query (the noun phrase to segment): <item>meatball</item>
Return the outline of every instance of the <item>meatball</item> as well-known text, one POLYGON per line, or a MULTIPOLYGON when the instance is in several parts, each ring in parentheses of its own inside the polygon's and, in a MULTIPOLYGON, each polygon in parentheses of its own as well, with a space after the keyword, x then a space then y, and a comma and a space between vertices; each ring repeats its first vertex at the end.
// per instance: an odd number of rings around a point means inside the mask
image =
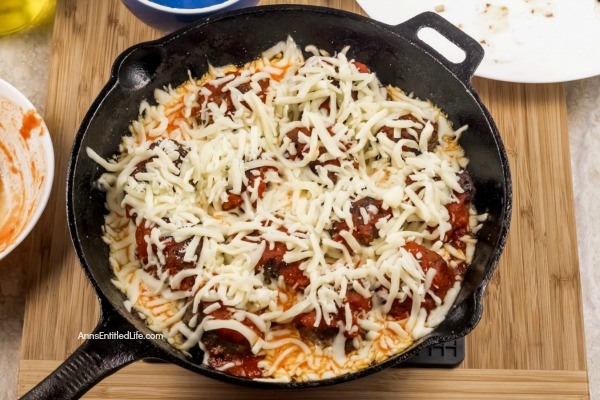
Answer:
MULTIPOLYGON (((177 148, 177 152, 179 153, 179 157, 174 161, 175 166, 179 169, 183 160, 187 155, 189 151, 187 147, 175 140, 169 139, 176 144, 177 148)), ((137 164, 131 174, 131 176, 135 178, 138 173, 146 173, 147 171, 146 165, 150 162, 156 158, 156 156, 154 156, 137 164)), ((159 146, 163 139, 160 139, 150 144, 149 149, 151 150, 159 146)))
MULTIPOLYGON (((217 86, 216 86, 208 82, 205 86, 211 93, 207 95, 201 92, 199 95, 199 102, 201 105, 213 102, 219 106, 225 103, 226 113, 230 114, 235 112, 236 108, 231 97, 232 92, 229 90, 224 90, 226 85, 231 81, 229 81, 217 86)), ((260 87, 260 90, 257 95, 263 103, 266 99, 267 93, 270 83, 270 79, 265 79, 258 80, 257 82, 260 87)), ((239 85, 235 88, 243 94, 253 90, 252 85, 248 82, 239 85)), ((196 119, 201 122, 202 114, 201 109, 198 109, 196 115, 196 119)), ((242 105, 250 110, 249 106, 245 101, 241 101, 242 105)), ((214 122, 212 116, 209 116, 207 121, 209 124, 214 122)), ((240 76, 240 72, 233 72, 228 75, 240 76)))
POLYGON ((286 135, 295 146, 296 151, 295 154, 288 154, 288 159, 295 160, 299 158, 303 158, 308 151, 309 147, 308 143, 301 143, 299 137, 300 139, 300 133, 308 137, 310 137, 312 133, 308 128, 304 127, 298 127, 300 128, 295 128, 289 131, 286 135))
POLYGON ((323 346, 327 346, 331 345, 339 330, 337 326, 339 314, 333 314, 328 324, 323 317, 320 320, 318 326, 314 327, 316 320, 316 310, 309 311, 311 312, 298 315, 294 320, 297 329, 302 338, 318 345, 323 346))
MULTIPOLYGON (((275 169, 272 167, 261 167, 245 171, 246 178, 248 179, 248 185, 242 187, 242 190, 246 190, 249 188, 256 188, 257 192, 257 196, 260 200, 263 198, 267 188, 266 177, 266 172, 270 169, 275 169)), ((244 203, 241 194, 235 194, 228 191, 227 194, 228 196, 226 201, 222 205, 222 209, 225 211, 230 211, 239 207, 244 203)))
POLYGON ((228 196, 226 201, 222 203, 222 209, 225 211, 230 211, 235 209, 239 207, 243 204, 243 199, 241 195, 228 192, 228 196))
POLYGON ((412 254, 418 261, 425 274, 432 268, 436 270, 430 289, 435 295, 441 299, 445 297, 448 291, 454 284, 456 280, 456 276, 454 271, 439 254, 415 242, 409 242, 405 244, 404 248, 412 254))
MULTIPOLYGON (((187 246, 192 242, 191 238, 182 242, 177 242, 171 237, 162 240, 165 246, 162 252, 165 258, 165 262, 163 268, 172 276, 185 269, 195 268, 196 263, 192 261, 184 261, 184 257, 187 246)), ((148 244, 144 237, 150 236, 153 226, 148 224, 146 220, 142 220, 140 224, 136 227, 136 231, 135 236, 137 248, 137 258, 144 264, 148 264, 148 244)), ((192 288, 195 281, 194 277, 190 276, 183 279, 179 287, 182 290, 188 290, 192 288)), ((194 254, 199 257, 202 247, 202 242, 199 243, 194 254)), ((158 251, 156 246, 152 244, 152 250, 155 254, 158 251)))
MULTIPOLYGON (((387 138, 396 143, 401 139, 418 140, 418 136, 416 139, 413 135, 412 136, 406 128, 400 129, 400 136, 396 137, 394 133, 394 128, 387 126, 381 127, 381 132, 385 134, 387 138)), ((428 141, 427 150, 432 153, 439 144, 439 139, 437 133, 437 123, 433 123, 434 131, 428 141)), ((418 119, 411 114, 409 114, 398 119, 400 120, 409 120, 417 123, 421 123, 418 119)), ((407 146, 403 146, 401 151, 409 152, 413 152, 418 153, 418 150, 407 146)))
POLYGON ((255 268, 262 270, 266 278, 271 279, 276 279, 281 275, 286 285, 298 289, 304 289, 310 284, 310 280, 299 267, 301 262, 287 263, 283 259, 287 251, 287 247, 285 243, 279 242, 274 242, 272 248, 268 243, 265 249, 255 268))
MULTIPOLYGON (((232 343, 240 343, 248 345, 247 338, 237 331, 230 329, 223 328, 210 331, 223 340, 232 343)), ((204 317, 209 316, 214 319, 221 320, 231 320, 236 310, 221 305, 221 307, 213 311, 209 314, 204 314, 204 310, 213 303, 202 303, 202 314, 204 317)), ((240 322, 247 326, 258 334, 260 334, 259 330, 249 318, 245 318, 240 322)))
MULTIPOLYGON (((164 241, 165 247, 163 251, 165 258, 165 268, 171 276, 172 276, 185 269, 195 268, 197 262, 191 261, 184 261, 184 257, 186 250, 192 239, 188 239, 182 242, 176 242, 171 236, 164 241)), ((202 247, 202 243, 200 243, 195 250, 195 255, 199 257, 202 247)))
MULTIPOLYGON (((199 103, 202 105, 206 103, 214 102, 219 107, 224 103, 226 107, 226 112, 231 113, 235 111, 235 107, 231 98, 231 92, 223 90, 226 84, 226 83, 216 86, 209 83, 205 86, 211 93, 207 95, 201 92, 199 98, 199 103)), ((208 123, 212 122, 212 116, 211 118, 208 123)))
MULTIPOLYGON (((418 260, 422 269, 425 274, 432 268, 436 270, 430 289, 436 296, 443 300, 449 290, 454 284, 456 280, 456 273, 445 261, 439 254, 415 242, 409 242, 403 247, 408 251, 418 260)), ((403 300, 397 299, 393 301, 388 316, 399 320, 409 318, 413 304, 411 297, 407 297, 403 300)), ((437 307, 432 295, 426 294, 421 306, 428 312, 437 307)))
MULTIPOLYGON (((262 372, 257 363, 264 358, 252 353, 250 345, 244 336, 234 330, 223 328, 205 332, 202 336, 202 342, 208 353, 208 364, 214 368, 222 366, 231 363, 235 364, 225 372, 231 375, 248 378, 257 378, 262 377, 262 372)), ((226 307, 222 306, 209 314, 213 319, 227 320, 232 318, 234 311, 226 307)), ((260 334, 259 330, 256 327, 247 317, 241 323, 260 334)), ((201 314, 205 319, 204 309, 214 303, 201 303, 202 310, 201 314)))
MULTIPOLYGON (((366 298, 354 290, 351 289, 347 291, 346 296, 344 302, 348 304, 352 314, 352 324, 357 325, 358 321, 358 317, 362 314, 369 312, 372 308, 372 302, 371 298, 366 298)), ((346 331, 346 337, 353 337, 362 336, 363 332, 359 330, 357 330, 350 332, 346 331)))
POLYGON ((464 250, 466 246, 464 242, 458 239, 470 232, 470 208, 476 192, 474 184, 468 172, 465 170, 459 174, 459 184, 463 190, 463 193, 453 192, 458 201, 445 205, 448 211, 451 227, 450 231, 446 235, 445 241, 452 244, 453 246, 464 250))
MULTIPOLYGON (((262 79, 257 81, 258 85, 259 85, 261 90, 257 95, 261 100, 263 102, 265 102, 267 94, 267 90, 270 84, 270 79, 262 79)), ((252 90, 252 85, 248 82, 249 83, 244 83, 237 86, 237 89, 242 93, 246 93, 252 90)), ((241 102, 245 107, 250 108, 245 102, 241 102)))
POLYGON ((395 299, 392 303, 391 308, 387 315, 397 320, 407 319, 410 315, 412 307, 412 300, 409 296, 405 300, 401 301, 399 299, 395 299))
MULTIPOLYGON (((150 236, 152 230, 152 226, 148 225, 147 226, 147 222, 144 218, 136 228, 135 237, 136 241, 137 253, 138 259, 144 264, 148 264, 148 250, 147 248, 148 244, 144 237, 150 236)), ((154 246, 152 251, 156 251, 156 247, 154 246)))
MULTIPOLYGON (((292 160, 297 160, 298 158, 302 158, 309 152, 309 143, 300 143, 300 133, 308 137, 311 137, 312 131, 305 127, 291 129, 286 135, 295 146, 296 151, 295 154, 288 153, 288 158, 292 160)), ((308 166, 314 174, 318 173, 317 167, 321 166, 325 167, 330 165, 340 167, 341 163, 340 159, 335 158, 331 158, 323 161, 323 155, 328 154, 327 149, 321 145, 318 148, 318 154, 317 159, 309 162, 308 166)), ((334 184, 337 182, 337 174, 332 171, 328 171, 327 176, 334 184)), ((328 131, 331 136, 335 136, 330 127, 328 131)), ((352 144, 348 143, 346 145, 346 149, 350 148, 352 144)), ((354 160, 354 164, 357 169, 358 163, 354 160)), ((329 104, 327 101, 323 104, 329 104)))
POLYGON ((346 294, 345 302, 348 303, 353 315, 358 315, 362 312, 369 312, 372 308, 372 302, 371 298, 366 298, 354 290, 348 290, 346 294))
POLYGON ((370 245, 372 241, 380 237, 379 231, 376 226, 377 222, 381 219, 391 217, 392 213, 391 209, 384 209, 382 200, 377 200, 370 197, 365 197, 354 202, 350 209, 354 228, 350 230, 348 224, 344 221, 335 222, 330 233, 333 240, 341 243, 349 247, 346 241, 339 232, 346 230, 350 231, 356 240, 362 245, 366 246, 370 245), (363 217, 363 213, 361 209, 369 216, 367 222, 363 217))
POLYGON ((463 170, 458 174, 459 178, 459 182, 458 182, 460 186, 463 190, 464 201, 469 203, 473 202, 476 192, 475 186, 471 176, 467 170, 463 170))
MULTIPOLYGON (((303 338, 320 345, 330 345, 333 340, 339 331, 338 324, 339 320, 345 322, 345 314, 344 307, 334 314, 330 314, 330 321, 326 322, 322 316, 317 326, 315 326, 316 318, 316 311, 314 310, 297 316, 294 321, 299 332, 303 338)), ((370 298, 365 298, 354 290, 349 289, 343 302, 349 305, 352 315, 352 325, 356 325, 360 314, 370 311, 372 307, 372 302, 370 298)), ((349 338, 354 338, 363 334, 359 329, 351 332, 345 331, 345 336, 349 338)))

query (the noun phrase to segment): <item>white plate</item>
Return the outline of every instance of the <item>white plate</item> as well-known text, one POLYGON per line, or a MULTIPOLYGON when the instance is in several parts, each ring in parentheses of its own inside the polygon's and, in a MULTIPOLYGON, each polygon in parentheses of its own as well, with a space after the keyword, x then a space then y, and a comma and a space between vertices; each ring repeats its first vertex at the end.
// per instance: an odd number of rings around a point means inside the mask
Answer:
POLYGON ((388 24, 396 25, 422 12, 434 11, 462 29, 481 43, 487 53, 476 74, 477 76, 504 81, 531 83, 561 82, 600 75, 600 1, 596 0, 388 0, 357 0, 366 13, 375 19, 388 24))

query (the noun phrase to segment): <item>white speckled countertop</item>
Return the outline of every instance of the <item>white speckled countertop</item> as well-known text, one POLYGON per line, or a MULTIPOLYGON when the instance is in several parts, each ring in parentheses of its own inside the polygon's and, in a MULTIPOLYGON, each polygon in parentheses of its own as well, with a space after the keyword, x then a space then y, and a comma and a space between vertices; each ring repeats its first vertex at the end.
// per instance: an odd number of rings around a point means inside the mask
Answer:
MULTIPOLYGON (((600 268, 595 268, 595 260, 600 259, 600 237, 595 230, 600 224, 600 120, 600 77, 589 79, 566 84, 572 165, 583 298, 588 364, 591 398, 600 400, 600 268)), ((25 94, 43 115, 46 95, 52 26, 48 23, 33 29, 0 39, 0 77, 11 83, 25 94)), ((13 268, 1 268, 7 265, 0 265, 0 400, 15 399, 21 340, 25 295, 25 274, 23 269, 13 268)))
MULTIPOLYGON (((26 95, 42 115, 45 107, 52 27, 52 21, 43 24, 22 32, 6 37, 0 37, 0 77, 10 83, 26 95)), ((26 278, 25 269, 17 268, 9 268, 9 263, 0 264, 0 400, 14 399, 16 395, 16 390, 21 342, 25 297, 25 286, 26 278)))
POLYGON ((577 234, 582 288, 584 320, 586 339, 587 362, 592 400, 600 399, 600 269, 595 265, 600 256, 600 236, 597 232, 600 222, 600 156, 600 76, 565 84, 568 111, 570 148, 574 190, 577 234))

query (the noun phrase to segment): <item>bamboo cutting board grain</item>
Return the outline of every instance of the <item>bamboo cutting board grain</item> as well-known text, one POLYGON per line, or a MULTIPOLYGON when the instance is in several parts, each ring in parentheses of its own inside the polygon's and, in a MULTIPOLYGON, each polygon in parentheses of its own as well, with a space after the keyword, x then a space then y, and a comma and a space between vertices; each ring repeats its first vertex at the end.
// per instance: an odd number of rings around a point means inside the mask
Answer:
MULTIPOLYGON (((488 288, 483 319, 474 332, 467 337, 467 358, 458 370, 392 370, 352 383, 310 392, 314 398, 355 398, 358 392, 367 397, 393 398, 400 392, 407 398, 543 398, 580 399, 588 396, 580 290, 565 102, 562 86, 513 84, 477 79, 475 85, 498 125, 508 152, 513 175, 514 195, 512 226, 507 246, 498 270, 488 288)), ((68 158, 74 135, 87 109, 108 78, 111 64, 117 55, 130 45, 159 37, 158 33, 135 19, 118 0, 58 0, 56 13, 46 120, 55 145, 57 170, 52 198, 37 228, 19 250, 20 257, 9 258, 5 263, 23 262, 28 269, 28 287, 18 392, 23 395, 79 346, 78 332, 91 332, 98 317, 98 306, 92 290, 76 260, 68 235, 65 212, 65 181, 68 158)), ((212 381, 171 365, 137 363, 117 373, 89 393, 90 398, 188 398, 218 396, 224 398, 268 396, 265 392, 244 390, 212 381)), ((353 1, 320 0, 295 3, 323 5, 363 13, 353 1)), ((286 397, 303 397, 297 393, 286 397)), ((268 392, 277 397, 282 393, 268 392)))

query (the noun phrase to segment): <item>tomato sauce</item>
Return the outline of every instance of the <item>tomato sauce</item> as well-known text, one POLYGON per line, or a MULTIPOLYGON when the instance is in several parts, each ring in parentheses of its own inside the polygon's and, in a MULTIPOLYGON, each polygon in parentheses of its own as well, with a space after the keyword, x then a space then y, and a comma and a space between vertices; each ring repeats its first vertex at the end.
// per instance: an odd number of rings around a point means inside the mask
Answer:
POLYGON ((43 186, 45 179, 46 161, 43 141, 32 136, 42 136, 46 133, 42 125, 42 119, 34 109, 24 111, 20 106, 5 98, 0 98, 0 145, 0 253, 16 241, 27 225, 42 199, 43 186))
POLYGON ((173 131, 179 127, 179 122, 182 121, 186 120, 185 116, 184 115, 184 108, 179 109, 168 116, 168 120, 169 120, 166 130, 167 134, 171 134, 173 131))
POLYGON ((356 61, 353 62, 359 72, 362 73, 371 73, 370 69, 364 64, 360 62, 356 61))
POLYGON ((281 81, 287 72, 287 71, 291 65, 287 65, 282 67, 281 66, 273 65, 272 63, 272 66, 281 70, 283 71, 279 74, 271 74, 271 78, 277 82, 281 81))
MULTIPOLYGON (((34 109, 29 110, 23 115, 22 126, 19 132, 24 139, 29 139, 33 130, 37 129, 41 126, 42 120, 34 109)), ((39 132, 43 133, 43 129, 39 132)))

